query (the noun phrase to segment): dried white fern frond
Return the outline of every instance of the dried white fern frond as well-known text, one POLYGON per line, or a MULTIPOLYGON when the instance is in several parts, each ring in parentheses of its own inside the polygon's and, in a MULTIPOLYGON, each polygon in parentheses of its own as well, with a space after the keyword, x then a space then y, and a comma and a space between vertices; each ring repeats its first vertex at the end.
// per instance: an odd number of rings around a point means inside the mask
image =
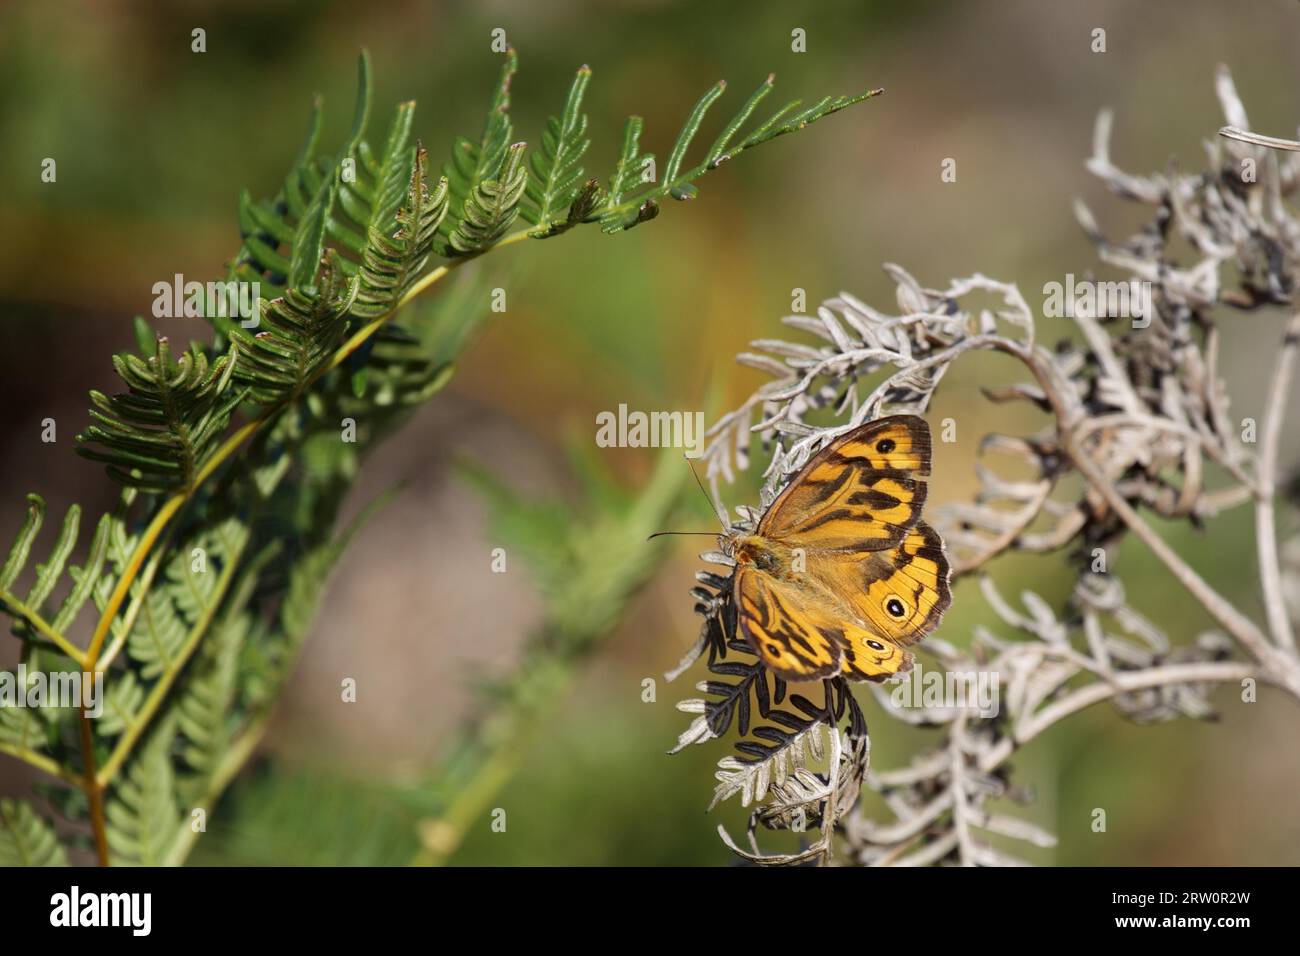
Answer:
MULTIPOLYGON (((712 676, 683 708, 696 716, 677 748, 740 731, 735 753, 720 760, 713 804, 738 796, 752 811, 747 850, 722 837, 743 859, 765 866, 830 861, 838 833, 842 860, 865 865, 1007 865, 1023 862, 991 845, 989 835, 1050 848, 1052 835, 989 805, 991 800, 1029 798, 1010 781, 1007 758, 1050 726, 1089 706, 1106 701, 1135 723, 1212 716, 1211 691, 1221 683, 1260 680, 1300 698, 1300 663, 1293 633, 1300 606, 1300 532, 1279 550, 1275 526, 1278 443, 1300 332, 1294 300, 1300 275, 1300 225, 1288 201, 1300 184, 1300 155, 1279 160, 1257 136, 1214 139, 1207 171, 1132 175, 1111 161, 1111 113, 1098 116, 1088 169, 1120 197, 1151 207, 1153 221, 1125 241, 1110 241, 1081 202, 1075 213, 1101 260, 1149 293, 1149 307, 1134 315, 1113 314, 1112 302, 1074 290, 1065 303, 1075 340, 1049 350, 1038 343, 1034 311, 1015 284, 977 275, 929 289, 898 265, 884 266, 895 286, 895 308, 880 310, 845 292, 783 322, 803 340, 758 339, 737 359, 772 378, 711 427, 704 455, 713 496, 748 468, 753 435, 767 451, 758 508, 739 507, 737 527, 751 529, 789 479, 834 437, 886 413, 924 413, 951 365, 975 351, 996 351, 1019 361, 1026 379, 985 393, 994 402, 1027 402, 1051 416, 1051 428, 1032 435, 989 435, 980 453, 1008 459, 1021 470, 1014 479, 981 462, 975 499, 932 510, 958 577, 979 574, 981 595, 1003 625, 1000 633, 978 627, 967 651, 937 634, 919 646, 947 674, 981 674, 1000 702, 995 715, 952 704, 899 707, 889 687, 869 685, 885 719, 943 729, 940 740, 902 769, 868 771, 870 744, 862 711, 846 681, 824 681, 824 704, 813 704, 767 671, 734 629, 727 576, 702 571, 694 594, 704 621, 700 639, 678 672, 705 656, 712 676), (1193 570, 1150 525, 1148 517, 1193 523, 1253 501, 1266 625, 1251 620, 1193 570), (1294 310, 1277 357, 1259 440, 1244 439, 1219 370, 1222 315, 1280 305, 1294 310), (1108 568, 1116 545, 1130 535, 1146 546, 1218 627, 1191 639, 1172 634, 1128 605, 1122 581, 1108 568), (1014 603, 1002 596, 991 574, 1000 557, 1012 551, 1059 555, 1073 565, 1077 586, 1060 608, 1028 590, 1014 603), (758 848, 755 828, 790 829, 798 820, 818 828, 820 836, 795 854, 765 855, 758 848), (891 817, 876 822, 855 809, 862 783, 880 795, 891 817), (808 765, 812 747, 826 731, 834 751, 822 773, 808 765)), ((1226 70, 1219 70, 1215 86, 1229 125, 1247 131, 1247 116, 1226 70)))

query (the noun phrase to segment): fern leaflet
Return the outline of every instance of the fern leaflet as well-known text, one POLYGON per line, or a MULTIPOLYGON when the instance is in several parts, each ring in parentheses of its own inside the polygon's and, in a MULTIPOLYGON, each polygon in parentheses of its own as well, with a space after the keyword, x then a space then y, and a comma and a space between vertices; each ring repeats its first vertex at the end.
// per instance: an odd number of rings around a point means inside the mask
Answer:
POLYGON ((370 233, 370 240, 365 250, 359 291, 352 309, 353 313, 364 318, 377 318, 394 310, 402 296, 421 275, 431 255, 435 236, 448 208, 448 182, 444 176, 430 192, 426 179, 427 154, 423 148, 418 148, 405 204, 397 215, 398 230, 391 239, 374 228, 370 233))
POLYGON ((527 221, 542 227, 547 234, 554 234, 554 229, 545 230, 553 221, 565 215, 577 197, 583 171, 579 163, 591 143, 585 136, 588 120, 581 110, 581 102, 591 75, 591 69, 585 65, 579 69, 570 89, 562 115, 550 118, 542 138, 542 148, 534 153, 531 159, 533 178, 528 182, 527 195, 532 204, 524 206, 523 215, 527 221))
POLYGON ((158 337, 152 354, 142 358, 129 352, 114 355, 114 366, 129 390, 110 398, 97 391, 91 392, 93 422, 79 438, 79 452, 88 458, 106 463, 109 476, 120 483, 146 492, 163 493, 193 490, 197 475, 220 438, 240 397, 228 388, 235 365, 235 349, 211 362, 198 343, 174 362, 167 337, 158 337))
POLYGON ((345 335, 349 313, 358 295, 359 280, 345 276, 339 254, 330 249, 321 261, 319 276, 306 286, 291 288, 281 297, 262 305, 258 332, 254 336, 241 328, 234 333, 240 349, 240 358, 234 377, 255 403, 267 405, 296 398, 327 363, 345 335))
POLYGON ((451 234, 449 242, 453 254, 466 255, 482 252, 502 238, 518 216, 520 202, 528 182, 527 171, 522 161, 526 146, 521 142, 510 147, 497 178, 480 181, 464 204, 463 216, 451 234))
POLYGON ((69 861, 65 849, 59 842, 52 825, 35 811, 27 801, 0 798, 0 867, 23 866, 67 866, 69 861))
POLYGON ((106 808, 108 841, 116 862, 134 865, 157 866, 164 864, 177 837, 181 814, 176 794, 175 775, 170 751, 176 735, 174 719, 164 719, 130 763, 126 778, 117 787, 106 808))

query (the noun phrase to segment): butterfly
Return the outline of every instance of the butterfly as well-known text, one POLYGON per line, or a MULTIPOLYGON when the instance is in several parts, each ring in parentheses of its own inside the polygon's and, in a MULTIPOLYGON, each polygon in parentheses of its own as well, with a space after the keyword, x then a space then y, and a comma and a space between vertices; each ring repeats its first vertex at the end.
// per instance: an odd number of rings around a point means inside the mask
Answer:
POLYGON ((931 436, 926 420, 910 414, 873 420, 839 437, 809 460, 762 515, 753 534, 730 532, 724 537, 724 549, 737 562, 730 591, 736 627, 768 668, 788 682, 808 681, 841 674, 853 680, 879 680, 910 670, 914 655, 905 648, 935 630, 951 602, 950 568, 940 535, 921 519, 931 464, 931 436))

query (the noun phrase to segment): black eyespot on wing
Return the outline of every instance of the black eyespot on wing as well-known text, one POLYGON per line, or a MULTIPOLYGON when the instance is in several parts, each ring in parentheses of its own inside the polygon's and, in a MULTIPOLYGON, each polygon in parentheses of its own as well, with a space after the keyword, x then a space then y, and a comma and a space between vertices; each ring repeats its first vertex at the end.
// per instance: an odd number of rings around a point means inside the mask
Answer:
POLYGON ((873 640, 867 640, 866 642, 867 646, 874 650, 879 651, 883 651, 885 650, 884 646, 880 643, 873 640))
POLYGON ((888 613, 895 618, 900 618, 904 616, 906 609, 903 603, 898 598, 894 597, 888 600, 885 606, 888 613))
POLYGON ((892 439, 885 438, 879 441, 876 446, 876 450, 882 454, 890 454, 896 447, 896 442, 892 439))

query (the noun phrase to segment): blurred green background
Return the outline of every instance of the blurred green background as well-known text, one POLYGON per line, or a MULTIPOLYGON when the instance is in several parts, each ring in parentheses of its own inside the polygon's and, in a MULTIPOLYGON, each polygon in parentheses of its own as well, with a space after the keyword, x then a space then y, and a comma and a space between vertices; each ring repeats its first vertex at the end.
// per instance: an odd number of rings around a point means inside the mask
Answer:
MULTIPOLYGON (((712 392, 729 408, 760 381, 730 361, 753 338, 776 334, 796 286, 814 303, 844 290, 889 311, 894 289, 878 266, 895 261, 933 288, 975 272, 1017 282, 1032 304, 1043 284, 1096 264, 1069 211, 1073 197, 1085 197, 1110 236, 1124 237, 1142 220, 1083 170, 1098 109, 1115 107, 1114 159, 1131 172, 1201 165, 1204 141, 1222 124, 1212 85, 1216 64, 1228 63, 1257 130, 1289 136, 1300 117, 1300 8, 1289 0, 1258 0, 1243 9, 1212 0, 748 3, 598 2, 507 3, 9 2, 0 11, 0 304, 0 504, 0 536, 13 535, 25 491, 102 508, 112 492, 98 467, 71 454, 88 390, 112 385, 110 352, 130 345, 130 315, 148 312, 155 281, 216 275, 238 244, 234 206, 240 188, 271 195, 297 149, 313 92, 324 95, 332 144, 350 121, 358 48, 372 51, 379 119, 400 99, 417 99, 417 132, 440 163, 455 133, 476 134, 499 64, 489 34, 500 26, 522 57, 512 99, 518 137, 533 139, 582 62, 591 65, 589 170, 611 167, 626 114, 646 117, 645 145, 662 157, 696 97, 720 76, 729 80, 732 107, 770 71, 783 98, 886 87, 887 94, 745 156, 704 179, 698 201, 668 207, 657 221, 611 239, 590 228, 487 258, 472 281, 508 288, 508 312, 493 319, 451 386, 370 462, 356 490, 358 503, 402 479, 406 490, 368 526, 347 555, 263 752, 227 796, 192 860, 203 863, 401 862, 415 850, 414 828, 398 792, 422 775, 471 704, 470 674, 508 672, 542 605, 524 567, 492 575, 487 554, 496 546, 481 499, 452 466, 467 456, 528 494, 573 495, 564 446, 590 442, 600 410, 701 408, 712 392), (339 675, 358 679, 358 703, 339 703, 339 675), (58 421, 59 442, 44 446, 37 438, 43 417, 58 421), (57 158, 58 183, 40 182, 43 158, 57 158), (207 53, 190 52, 193 28, 207 30, 207 53), (940 162, 957 159, 957 182, 940 182, 940 162), (1107 52, 1090 52, 1093 28, 1107 29, 1107 52), (807 31, 807 53, 791 52, 793 28, 807 31)), ((663 756, 687 721, 672 702, 692 694, 693 672, 642 703, 641 682, 673 665, 695 638, 690 538, 678 547, 530 745, 494 805, 508 809, 508 832, 472 829, 454 864, 722 864, 731 860, 714 827, 744 831, 738 806, 705 815, 720 743, 663 756)), ((1099 707, 1042 736, 1013 761, 1019 780, 1037 791, 1029 815, 1059 833, 1060 845, 1034 859, 1062 864, 1276 864, 1300 862, 1298 710, 1267 692, 1248 707, 1228 688, 1216 697, 1222 720, 1137 728, 1099 707), (1107 809, 1108 833, 1090 832, 1092 808, 1107 809)), ((959 442, 940 446, 932 502, 969 496, 979 436, 1028 423, 978 399, 985 367, 974 361, 946 379, 933 415, 959 418, 959 442)), ((1170 531, 1190 561, 1250 613, 1258 612, 1249 516, 1237 511, 1198 534, 1170 531)), ((1224 369, 1241 415, 1258 414, 1279 316, 1228 317, 1224 369)), ((1182 641, 1209 624, 1140 547, 1129 543, 1117 564, 1133 602, 1182 641)), ((1029 588, 1058 600, 1070 584, 1062 562, 1007 561, 1003 593, 1029 588)), ((880 718, 872 721, 875 766, 895 766, 926 738, 880 718)), ((942 636, 961 644, 987 615, 974 585, 962 584, 942 636)), ((604 450, 605 464, 630 485, 649 477, 654 451, 604 450)), ((0 792, 26 788, 30 778, 11 761, 0 762, 0 792)), ((1294 469, 1300 447, 1290 434, 1283 460, 1294 469)), ((1047 340, 1067 332, 1043 319, 1047 340)))

